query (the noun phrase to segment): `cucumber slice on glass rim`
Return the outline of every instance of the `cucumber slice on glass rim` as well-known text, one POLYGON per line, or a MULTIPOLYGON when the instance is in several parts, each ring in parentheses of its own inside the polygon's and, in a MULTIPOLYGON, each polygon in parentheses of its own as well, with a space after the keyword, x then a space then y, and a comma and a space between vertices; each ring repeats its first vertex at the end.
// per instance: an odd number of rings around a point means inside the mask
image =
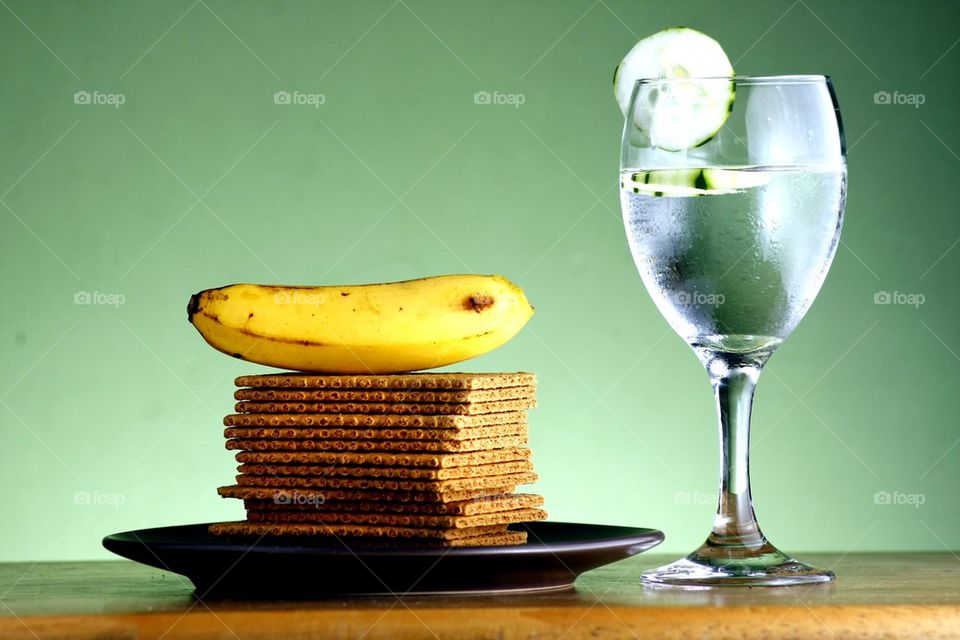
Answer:
POLYGON ((621 178, 621 189, 635 193, 659 197, 690 197, 729 194, 764 185, 771 179, 768 173, 760 171, 732 169, 667 169, 663 170, 640 171, 624 173, 621 178))
POLYGON ((733 104, 735 91, 733 82, 724 79, 733 76, 733 67, 721 46, 710 37, 694 29, 679 27, 661 31, 639 41, 622 60, 614 73, 614 92, 621 110, 626 118, 636 81, 644 78, 691 79, 686 82, 641 84, 632 116, 633 124, 646 134, 653 145, 668 151, 680 151, 702 145, 714 137, 727 119, 733 104))

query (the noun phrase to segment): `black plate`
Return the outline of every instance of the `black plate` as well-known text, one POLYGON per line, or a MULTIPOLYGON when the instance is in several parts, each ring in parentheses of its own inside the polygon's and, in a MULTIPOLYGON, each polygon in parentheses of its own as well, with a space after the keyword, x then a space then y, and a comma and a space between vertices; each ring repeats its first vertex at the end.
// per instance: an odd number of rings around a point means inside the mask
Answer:
POLYGON ((660 531, 642 528, 557 522, 534 522, 512 527, 529 532, 526 545, 487 547, 385 549, 328 538, 309 543, 273 537, 258 538, 211 536, 205 524, 183 525, 117 533, 103 538, 103 547, 123 557, 189 577, 200 597, 312 597, 338 595, 390 595, 410 593, 487 593, 568 589, 580 573, 640 553, 660 543, 664 537, 660 531))

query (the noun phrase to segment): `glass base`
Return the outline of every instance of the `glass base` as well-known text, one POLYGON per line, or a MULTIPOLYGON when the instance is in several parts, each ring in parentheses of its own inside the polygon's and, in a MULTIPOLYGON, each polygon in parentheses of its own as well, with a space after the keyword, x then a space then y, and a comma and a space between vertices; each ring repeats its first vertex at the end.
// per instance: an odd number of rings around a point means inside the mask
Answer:
POLYGON ((835 579, 834 573, 828 570, 820 570, 795 560, 766 543, 762 548, 752 550, 743 548, 736 550, 727 549, 721 552, 714 546, 706 545, 684 558, 665 566, 645 572, 640 580, 647 586, 692 587, 696 588, 729 586, 740 587, 801 585, 830 582, 835 579))

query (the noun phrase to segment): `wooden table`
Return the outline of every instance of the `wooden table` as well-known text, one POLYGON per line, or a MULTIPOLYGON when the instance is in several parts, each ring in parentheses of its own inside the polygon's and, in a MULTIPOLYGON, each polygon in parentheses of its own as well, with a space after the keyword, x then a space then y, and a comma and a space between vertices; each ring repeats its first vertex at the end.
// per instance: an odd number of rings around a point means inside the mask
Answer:
POLYGON ((642 555, 584 574, 571 591, 536 595, 379 598, 353 598, 304 602, 275 602, 197 601, 191 594, 192 586, 179 576, 125 561, 0 564, 0 638, 361 638, 365 640, 417 638, 564 638, 708 638, 712 640, 731 638, 960 638, 960 558, 950 553, 898 554, 808 554, 800 557, 818 566, 833 568, 839 577, 835 584, 822 586, 687 591, 643 589, 637 581, 641 571, 671 559, 661 555, 642 555))

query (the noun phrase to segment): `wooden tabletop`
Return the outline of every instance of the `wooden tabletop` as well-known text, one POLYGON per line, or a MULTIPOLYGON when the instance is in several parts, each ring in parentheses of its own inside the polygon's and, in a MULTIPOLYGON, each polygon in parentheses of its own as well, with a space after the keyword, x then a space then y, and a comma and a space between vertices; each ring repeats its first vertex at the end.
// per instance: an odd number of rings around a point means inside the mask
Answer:
POLYGON ((830 585, 780 588, 732 588, 697 591, 641 588, 638 579, 642 571, 673 559, 655 554, 638 556, 583 574, 572 591, 537 594, 488 596, 426 596, 349 598, 303 602, 199 601, 193 597, 191 584, 179 576, 126 561, 0 564, 0 638, 300 638, 329 637, 371 640, 417 638, 626 638, 635 640, 647 638, 877 638, 881 637, 960 638, 960 557, 951 553, 897 554, 804 554, 802 560, 835 570, 839 580, 830 585))

